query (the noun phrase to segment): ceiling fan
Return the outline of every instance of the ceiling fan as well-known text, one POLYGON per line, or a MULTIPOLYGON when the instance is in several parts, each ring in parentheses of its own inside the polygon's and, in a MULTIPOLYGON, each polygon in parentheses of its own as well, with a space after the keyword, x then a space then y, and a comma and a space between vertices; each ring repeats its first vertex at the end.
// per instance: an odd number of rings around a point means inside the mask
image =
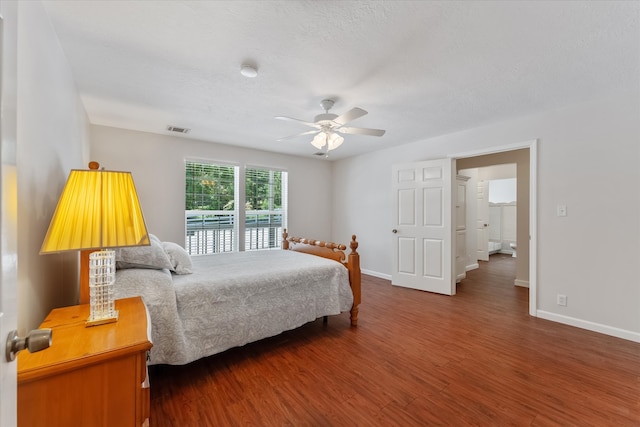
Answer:
POLYGON ((281 141, 305 135, 317 134, 310 143, 315 147, 320 150, 326 147, 326 152, 338 148, 345 139, 339 134, 354 134, 374 136, 381 136, 385 134, 385 130, 364 128, 350 127, 344 126, 354 120, 367 114, 367 111, 356 107, 339 116, 328 112, 336 102, 330 99, 323 99, 320 104, 326 113, 317 115, 314 119, 314 123, 284 116, 275 116, 276 119, 292 121, 298 122, 314 128, 314 129, 294 135, 278 139, 278 141, 281 141))

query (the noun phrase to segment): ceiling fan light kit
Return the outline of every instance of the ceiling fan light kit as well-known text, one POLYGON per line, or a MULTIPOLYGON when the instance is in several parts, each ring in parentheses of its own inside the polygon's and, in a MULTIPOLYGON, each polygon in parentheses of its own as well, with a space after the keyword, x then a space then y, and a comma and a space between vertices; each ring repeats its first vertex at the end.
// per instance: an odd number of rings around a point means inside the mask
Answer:
POLYGON ((320 132, 315 136, 311 142, 313 146, 320 150, 327 146, 327 152, 337 148, 343 143, 344 139, 343 137, 335 133, 328 134, 323 132, 320 132))
POLYGON ((326 152, 330 151, 337 148, 343 143, 344 139, 340 134, 356 134, 374 136, 383 136, 386 130, 362 128, 345 127, 346 124, 354 120, 367 114, 367 111, 356 107, 341 115, 329 113, 335 102, 330 99, 323 99, 320 104, 325 111, 325 113, 315 116, 314 122, 308 122, 303 120, 282 116, 274 117, 277 119, 300 122, 305 125, 315 128, 315 130, 307 131, 302 133, 279 139, 278 141, 294 138, 305 135, 316 134, 311 143, 315 147, 320 150, 326 147, 326 152))

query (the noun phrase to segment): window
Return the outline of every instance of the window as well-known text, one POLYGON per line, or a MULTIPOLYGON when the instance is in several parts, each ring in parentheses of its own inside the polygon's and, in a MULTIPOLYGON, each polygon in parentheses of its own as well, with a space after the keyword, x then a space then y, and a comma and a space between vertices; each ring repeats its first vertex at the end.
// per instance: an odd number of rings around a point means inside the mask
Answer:
POLYGON ((284 213, 286 209, 286 172, 266 169, 247 168, 245 175, 245 197, 246 201, 245 224, 245 250, 255 250, 280 248, 284 213))
POLYGON ((219 165, 186 161, 185 166, 186 181, 185 203, 186 240, 185 247, 191 255, 227 252, 237 250, 237 213, 235 209, 237 181, 237 166, 219 165))
POLYGON ((190 254, 195 255, 250 250, 259 250, 277 248, 281 246, 282 230, 286 223, 287 175, 285 171, 248 167, 242 170, 239 166, 190 161, 185 161, 185 224, 186 228, 185 247, 190 254), (239 210, 238 206, 245 206, 244 210, 239 210))

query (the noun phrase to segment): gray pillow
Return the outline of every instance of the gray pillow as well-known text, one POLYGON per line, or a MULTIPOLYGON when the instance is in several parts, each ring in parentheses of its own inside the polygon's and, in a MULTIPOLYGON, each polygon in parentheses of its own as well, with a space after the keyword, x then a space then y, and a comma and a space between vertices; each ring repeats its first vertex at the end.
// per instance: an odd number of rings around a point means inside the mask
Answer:
POLYGON ((120 269, 131 268, 168 269, 172 270, 173 266, 163 248, 161 243, 155 239, 150 234, 150 246, 144 246, 128 247, 116 249, 116 268, 120 269))
POLYGON ((190 274, 193 272, 192 267, 192 261, 190 256, 186 250, 183 247, 176 243, 170 242, 162 242, 162 245, 173 267, 172 270, 177 274, 181 275, 186 274, 190 274))

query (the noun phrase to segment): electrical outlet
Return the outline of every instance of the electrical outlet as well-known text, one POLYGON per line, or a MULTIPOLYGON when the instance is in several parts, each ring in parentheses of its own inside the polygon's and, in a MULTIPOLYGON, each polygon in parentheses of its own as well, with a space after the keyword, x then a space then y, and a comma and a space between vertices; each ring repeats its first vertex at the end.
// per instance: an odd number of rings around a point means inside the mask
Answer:
POLYGON ((557 304, 561 306, 567 306, 567 296, 565 295, 558 294, 557 297, 557 304))

